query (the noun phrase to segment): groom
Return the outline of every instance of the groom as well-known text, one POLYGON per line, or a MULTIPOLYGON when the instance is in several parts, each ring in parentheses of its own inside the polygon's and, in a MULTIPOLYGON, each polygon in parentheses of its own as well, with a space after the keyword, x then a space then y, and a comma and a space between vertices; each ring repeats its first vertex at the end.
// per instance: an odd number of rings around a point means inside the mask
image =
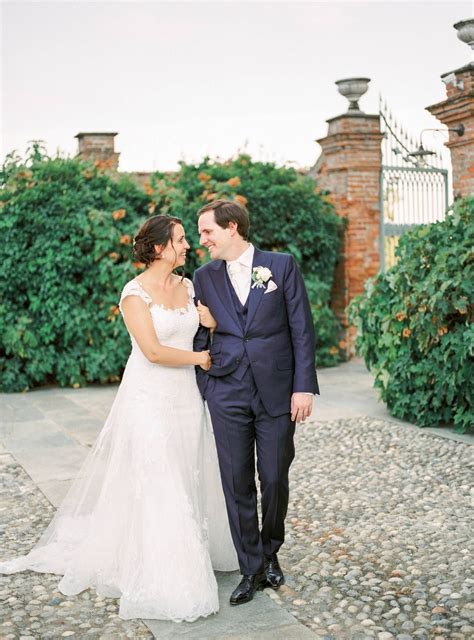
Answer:
POLYGON ((196 335, 194 350, 211 349, 212 367, 207 371, 197 368, 198 385, 211 414, 231 532, 243 578, 231 596, 230 603, 236 605, 251 601, 256 590, 268 585, 276 590, 285 582, 276 554, 284 540, 284 521, 287 512, 289 492, 288 471, 294 456, 293 436, 296 422, 304 421, 311 413, 314 392, 319 394, 315 368, 315 350, 313 324, 305 286, 293 257, 287 254, 261 251, 248 242, 249 218, 246 208, 234 201, 216 200, 198 211, 200 243, 208 249, 212 261, 195 271, 194 282, 196 299, 209 308, 217 323, 211 342, 209 330, 201 327, 196 335), (257 454, 257 468, 261 489, 262 525, 259 531, 255 477, 255 446, 257 454))

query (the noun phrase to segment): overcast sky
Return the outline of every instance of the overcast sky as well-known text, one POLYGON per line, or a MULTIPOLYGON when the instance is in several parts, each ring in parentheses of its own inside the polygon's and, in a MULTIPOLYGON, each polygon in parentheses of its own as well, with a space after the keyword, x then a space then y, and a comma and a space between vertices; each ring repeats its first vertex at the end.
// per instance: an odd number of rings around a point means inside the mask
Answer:
MULTIPOLYGON (((335 79, 364 75, 372 79, 368 93, 361 100, 361 107, 369 113, 377 112, 379 91, 385 96, 394 113, 415 135, 426 127, 440 126, 423 108, 446 97, 440 75, 464 65, 472 59, 468 46, 457 39, 453 23, 472 16, 472 1, 418 2, 221 2, 212 2, 20 2, 2 2, 1 77, 1 156, 15 149, 22 153, 31 139, 44 139, 50 152, 76 153, 75 134, 81 131, 117 131, 116 148, 121 153, 120 168, 125 171, 175 169, 180 158, 195 162, 205 155, 226 158, 243 149, 260 159, 311 166, 320 152, 314 140, 326 134, 326 119, 346 111, 347 101, 336 92, 335 79)), ((440 145, 446 135, 436 134, 440 145)))

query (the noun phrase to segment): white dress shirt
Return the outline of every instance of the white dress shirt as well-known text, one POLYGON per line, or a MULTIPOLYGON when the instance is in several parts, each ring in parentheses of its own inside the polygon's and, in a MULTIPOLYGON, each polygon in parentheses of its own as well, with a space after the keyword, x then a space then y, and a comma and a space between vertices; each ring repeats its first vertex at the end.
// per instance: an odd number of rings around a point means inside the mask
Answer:
POLYGON ((254 246, 250 243, 249 246, 236 260, 231 261, 227 261, 226 265, 228 274, 233 287, 242 305, 245 305, 250 291, 253 259, 254 255, 254 246))

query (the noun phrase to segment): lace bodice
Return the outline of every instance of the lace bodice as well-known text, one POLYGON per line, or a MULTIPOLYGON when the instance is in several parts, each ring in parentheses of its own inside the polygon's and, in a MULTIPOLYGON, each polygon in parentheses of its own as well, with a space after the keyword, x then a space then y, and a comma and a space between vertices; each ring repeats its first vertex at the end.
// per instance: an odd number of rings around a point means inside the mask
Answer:
MULTIPOLYGON (((192 282, 185 277, 184 282, 188 289, 188 303, 186 307, 174 309, 167 309, 162 305, 152 302, 151 298, 137 279, 133 279, 126 284, 121 294, 119 306, 122 313, 122 302, 128 296, 132 295, 140 297, 149 307, 156 333, 161 344, 166 346, 189 350, 193 350, 193 339, 199 325, 199 317, 194 304, 194 291, 192 282)), ((132 347, 132 354, 137 351, 141 352, 135 340, 131 335, 132 347)))

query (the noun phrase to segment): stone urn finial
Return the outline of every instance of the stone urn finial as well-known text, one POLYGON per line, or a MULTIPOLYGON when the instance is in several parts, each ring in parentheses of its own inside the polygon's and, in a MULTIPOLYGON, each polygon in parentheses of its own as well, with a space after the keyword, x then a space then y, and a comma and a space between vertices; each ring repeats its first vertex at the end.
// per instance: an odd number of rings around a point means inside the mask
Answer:
POLYGON ((367 92, 370 79, 368 78, 349 78, 336 81, 335 84, 337 85, 339 93, 344 96, 349 100, 349 105, 348 112, 355 112, 362 113, 359 106, 358 102, 361 96, 367 92))
POLYGON ((469 45, 474 53, 474 18, 470 18, 456 23, 452 26, 457 30, 457 38, 469 45))

